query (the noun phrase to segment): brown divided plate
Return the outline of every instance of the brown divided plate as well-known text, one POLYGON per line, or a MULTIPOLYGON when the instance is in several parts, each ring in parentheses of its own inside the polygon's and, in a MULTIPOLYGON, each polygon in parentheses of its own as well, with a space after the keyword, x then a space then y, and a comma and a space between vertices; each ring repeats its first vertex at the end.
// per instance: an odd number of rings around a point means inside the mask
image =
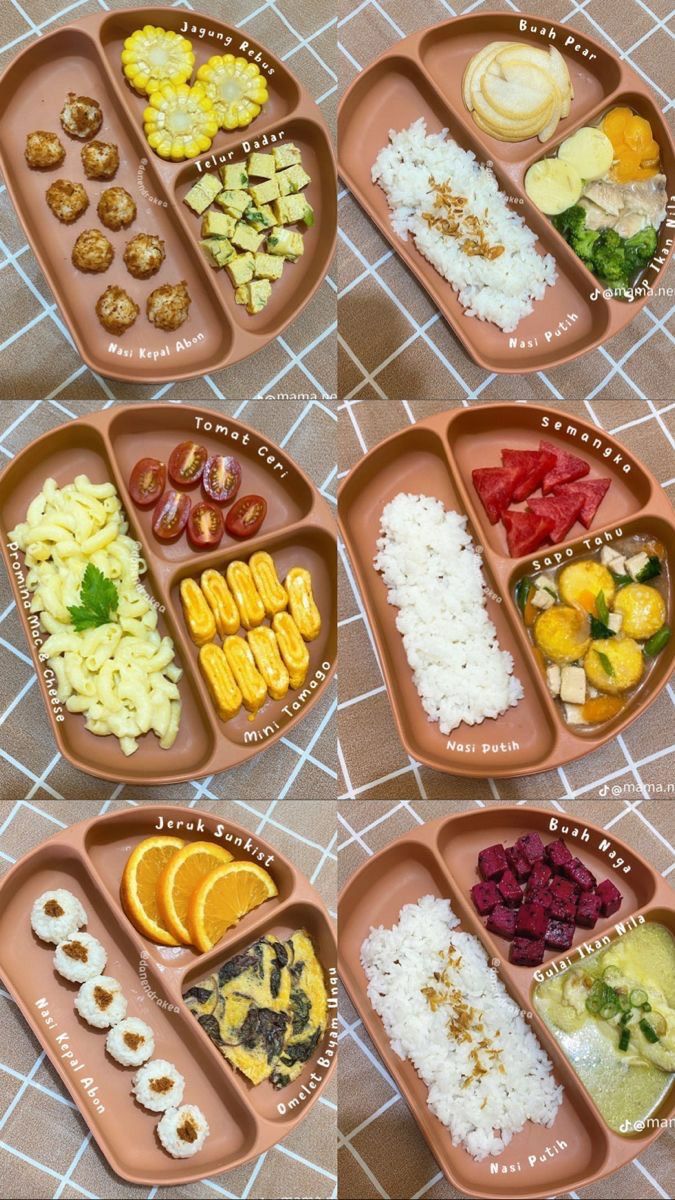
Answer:
MULTIPOLYGON (((311 710, 335 669, 337 648, 335 531, 332 513, 312 482, 288 456, 255 429, 194 405, 138 404, 104 410, 46 434, 28 446, 0 475, 0 530, 2 550, 58 749, 76 767, 100 778, 141 785, 174 783, 220 772, 244 762, 285 735, 311 710), (26 605, 24 553, 8 550, 8 531, 25 518, 28 505, 50 475, 62 487, 83 472, 95 483, 113 482, 130 523, 130 534, 139 541, 149 570, 144 578, 149 593, 161 607, 158 628, 173 639, 177 661, 185 672, 179 686, 182 702, 181 727, 172 748, 163 750, 154 734, 144 735, 135 753, 125 758, 116 738, 88 733, 82 715, 64 710, 65 718, 56 720, 38 649, 45 635, 36 638, 26 605), (196 579, 209 567, 223 571, 232 559, 247 559, 258 549, 272 553, 281 579, 293 565, 309 568, 322 622, 320 635, 308 645, 310 660, 304 687, 279 701, 268 699, 252 721, 244 709, 227 723, 219 721, 198 667, 198 650, 186 633, 178 587, 188 575, 196 579), (241 495, 260 493, 268 502, 267 517, 258 535, 238 543, 225 534, 219 548, 205 552, 193 551, 184 533, 175 543, 160 543, 151 531, 152 509, 140 510, 132 501, 127 485, 133 465, 144 456, 158 457, 166 463, 173 447, 185 439, 199 442, 211 453, 234 454, 242 465, 241 495)), ((198 488, 188 495, 202 498, 198 488)))
POLYGON ((336 169, 331 141, 318 107, 281 60, 239 30, 197 12, 173 7, 144 7, 97 13, 41 38, 13 60, 0 81, 0 163, 14 207, 85 363, 93 370, 114 379, 145 384, 179 380, 226 367, 258 351, 286 328, 313 296, 327 272, 336 240, 336 169), (251 316, 234 303, 234 291, 227 273, 210 268, 199 245, 200 221, 181 201, 199 175, 196 163, 215 157, 219 165, 246 157, 241 143, 281 134, 298 145, 312 180, 306 191, 317 221, 306 237, 306 252, 273 287, 271 300, 260 316, 251 316), (194 71, 211 56, 228 52, 247 55, 249 49, 269 66, 269 101, 246 130, 218 131, 209 153, 179 164, 163 160, 148 147, 142 127, 147 99, 137 94, 126 81, 119 61, 125 38, 148 23, 181 33, 186 23, 206 31, 204 37, 187 30, 196 58, 194 71), (118 143, 121 167, 112 181, 86 180, 80 157, 80 142, 63 133, 58 115, 70 90, 98 99, 104 114, 99 139, 118 143), (112 184, 126 187, 137 203, 137 218, 129 228, 116 233, 104 230, 116 252, 111 268, 103 274, 82 274, 71 262, 72 246, 81 230, 99 225, 95 207, 103 190, 112 184), (188 320, 173 334, 154 327, 145 316, 145 300, 157 286, 186 279, 192 301, 188 320), (96 300, 110 283, 125 288, 142 309, 134 325, 121 338, 107 334, 94 313, 96 300), (126 270, 121 254, 127 241, 137 232, 156 233, 166 241, 166 258, 158 274, 145 281, 135 280, 126 270), (58 177, 83 183, 91 203, 85 215, 70 226, 60 225, 45 203, 45 190, 58 177), (38 128, 58 133, 67 151, 63 166, 45 171, 30 170, 24 159, 25 134, 38 128))
MULTIPOLYGON (((675 567, 675 516, 667 497, 654 477, 608 433, 545 406, 504 403, 474 407, 438 414, 384 440, 361 459, 341 485, 338 502, 339 522, 374 634, 394 716, 403 745, 416 760, 440 771, 468 777, 510 777, 550 770, 585 755, 620 734, 651 703, 666 684, 675 665, 675 638, 659 656, 646 681, 620 714, 596 732, 567 726, 542 677, 512 592, 520 576, 543 569, 552 553, 561 554, 561 561, 584 556, 601 545, 605 536, 644 534, 657 537, 666 547, 672 581, 675 567), (501 716, 473 727, 461 725, 446 737, 426 718, 395 622, 397 610, 387 603, 387 588, 373 566, 382 509, 399 492, 421 493, 441 500, 446 508, 466 514, 474 544, 482 547, 488 613, 496 628, 500 646, 511 653, 526 696, 501 716), (503 525, 491 526, 472 484, 471 471, 479 466, 500 465, 500 448, 537 449, 541 437, 589 462, 592 476, 610 476, 612 483, 591 530, 526 558, 508 558, 503 525)), ((669 623, 672 627, 673 602, 671 596, 669 623)))
POLYGON ((184 814, 173 807, 158 805, 110 814, 68 828, 28 853, 5 875, 0 886, 0 973, 113 1169, 125 1180, 144 1186, 178 1186, 234 1168, 286 1138, 312 1107, 333 1071, 337 1038, 333 1013, 337 953, 335 931, 324 905, 305 877, 269 843, 215 814, 193 808, 184 814), (256 1087, 227 1063, 182 1000, 183 991, 266 933, 285 938, 298 928, 307 929, 324 970, 329 1002, 328 1030, 288 1098, 266 1081, 256 1087), (86 927, 108 950, 106 973, 119 980, 128 1001, 127 1015, 145 1019, 155 1032, 155 1055, 173 1062, 185 1079, 185 1102, 200 1106, 211 1129, 203 1149, 187 1161, 170 1158, 154 1135, 159 1115, 137 1106, 131 1091, 133 1068, 123 1068, 105 1054, 105 1031, 91 1028, 72 1008, 78 985, 67 982, 52 968, 54 946, 35 937, 29 924, 33 901, 48 888, 67 888, 81 901, 89 917, 86 927), (164 947, 149 941, 130 923, 120 903, 120 881, 129 854, 142 839, 156 833, 159 816, 165 821, 164 831, 190 842, 206 839, 230 849, 236 858, 267 861, 280 894, 243 918, 210 952, 200 955, 188 947, 164 947), (75 1061, 84 1062, 97 1092, 86 1089, 75 1061), (194 822, 193 829, 166 829, 166 823, 179 819, 194 822), (301 1087, 313 1070, 320 1079, 312 1092, 301 1087), (289 1105, 304 1090, 299 1102, 289 1105))
MULTIPOLYGON (((611 918, 600 918, 593 931, 576 928, 572 950, 605 935, 616 936, 615 925, 641 913, 646 920, 664 923, 675 936, 675 913, 671 888, 640 855, 598 827, 586 823, 582 825, 542 809, 510 806, 496 810, 478 810, 432 821, 404 835, 369 859, 349 880, 339 896, 339 973, 379 1054, 407 1102, 441 1169, 453 1185, 470 1196, 514 1200, 562 1195, 587 1186, 630 1162, 658 1136, 660 1128, 625 1138, 610 1129, 546 1025, 534 1010, 533 994, 537 984, 533 969, 511 965, 504 957, 506 942, 488 932, 473 907, 468 890, 477 880, 477 853, 487 845, 502 842, 510 844, 523 833, 538 832, 543 838, 562 836, 599 880, 610 876, 624 896, 622 906, 611 918), (449 1132, 426 1105, 427 1089, 410 1062, 402 1060, 393 1050, 380 1019, 368 1001, 366 977, 360 962, 360 948, 371 927, 395 925, 401 908, 429 894, 449 900, 460 923, 458 930, 478 937, 511 996, 528 1016, 534 1033, 553 1062, 556 1081, 564 1086, 564 1098, 553 1125, 547 1128, 528 1122, 499 1156, 477 1162, 462 1146, 453 1147, 449 1132), (590 840, 575 843, 585 828, 590 840), (499 1164, 499 1174, 490 1174, 490 1164, 499 1164), (567 1142, 567 1148, 556 1153, 558 1142, 567 1142), (534 1166, 528 1164, 529 1154, 537 1157, 534 1166), (625 866, 612 869, 620 858, 625 866), (610 847, 600 850, 603 839, 610 847)), ((675 1112, 675 1091, 673 1087, 652 1116, 666 1119, 675 1112)), ((562 956, 550 953, 536 972, 543 972, 562 956)))
MULTIPOLYGON (((518 374, 555 367, 595 348, 629 324, 648 299, 648 294, 633 301, 589 297, 600 285, 543 213, 530 200, 523 185, 526 171, 535 162, 556 152, 559 143, 583 125, 594 124, 614 104, 627 104, 650 121, 660 148, 669 196, 675 189, 675 145, 653 95, 634 71, 590 37, 566 25, 525 14, 493 11, 452 19, 404 38, 357 75, 341 102, 338 127, 340 175, 363 208, 427 292, 472 358, 487 371, 518 374), (389 130, 401 131, 422 116, 430 134, 445 128, 462 149, 474 152, 479 163, 490 162, 501 190, 538 238, 537 251, 554 255, 559 278, 512 334, 503 333, 494 323, 467 317, 455 291, 413 245, 393 234, 385 191, 371 181, 371 168, 380 149, 387 145, 389 130), (576 94, 569 117, 561 121, 554 137, 543 145, 536 137, 514 143, 500 142, 479 130, 461 97, 462 76, 471 57, 494 40, 527 42, 534 46, 555 46, 564 57, 576 94), (520 30, 520 21, 527 21, 527 31, 520 30)), ((654 263, 663 263, 658 269, 649 269, 648 283, 653 289, 662 279, 671 247, 665 220, 661 226, 654 263)))

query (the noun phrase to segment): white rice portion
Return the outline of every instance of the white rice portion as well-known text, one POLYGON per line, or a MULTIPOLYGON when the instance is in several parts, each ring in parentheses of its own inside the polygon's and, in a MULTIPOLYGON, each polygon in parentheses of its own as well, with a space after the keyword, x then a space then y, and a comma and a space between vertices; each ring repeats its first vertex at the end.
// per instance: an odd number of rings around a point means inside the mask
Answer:
POLYGON ((542 256, 535 249, 536 237, 519 214, 510 208, 491 168, 478 164, 473 152, 463 150, 443 129, 440 133, 427 135, 425 121, 421 117, 406 130, 389 132, 390 143, 379 152, 372 168, 372 179, 385 191, 391 212, 391 223, 397 235, 405 241, 410 232, 418 250, 453 287, 467 315, 495 323, 506 333, 515 330, 520 320, 533 311, 533 301, 543 299, 547 285, 553 285, 557 277, 555 259, 549 254, 542 256), (453 193, 468 199, 463 212, 474 214, 482 222, 489 245, 503 244, 506 252, 494 260, 465 254, 460 248, 460 241, 428 225, 423 219, 422 213, 431 212, 447 215, 444 209, 436 208, 429 181, 431 176, 438 183, 448 182, 453 193))
POLYGON ((74 1000, 74 1006, 79 1015, 93 1027, 101 1029, 113 1026, 126 1017, 127 1001, 122 992, 121 984, 114 978, 102 974, 93 977, 82 984, 74 1000), (103 1003, 98 1002, 103 997, 103 1003))
POLYGON ((201 1150, 210 1131, 208 1122, 198 1106, 187 1104, 179 1108, 171 1107, 163 1115, 156 1128, 159 1140, 170 1155, 177 1158, 189 1157, 201 1150))
POLYGON ((120 1064, 127 1067, 138 1067, 151 1058, 155 1048, 154 1035, 150 1026, 140 1019, 135 1017, 127 1017, 119 1022, 110 1029, 106 1039, 106 1050, 120 1064), (138 1045, 134 1046, 134 1041, 138 1041, 138 1045))
POLYGON ((178 1107, 183 1099, 185 1080, 174 1064, 165 1059, 154 1059, 142 1065, 133 1078, 132 1090, 137 1100, 149 1111, 159 1112, 178 1107), (153 1083, 161 1085, 153 1087, 153 1083))
POLYGON ((103 973, 107 960, 107 953, 100 940, 85 932, 78 932, 65 939, 57 945, 53 960, 54 968, 68 981, 81 983, 103 973))
POLYGON ((480 724, 485 718, 496 718, 518 703, 524 693, 519 679, 513 674, 514 664, 511 654, 500 649, 495 628, 486 611, 481 559, 466 528, 467 518, 452 510, 446 511, 440 500, 422 495, 399 493, 383 510, 374 565, 388 587, 388 602, 399 609, 396 620, 421 701, 430 721, 438 721, 442 733, 448 734, 462 722, 468 725, 480 724))
POLYGON ((56 945, 69 937, 88 922, 87 913, 78 899, 66 889, 52 889, 41 894, 34 902, 31 912, 31 927, 39 938, 56 945))
MULTIPOLYGON (((496 972, 490 969, 486 953, 476 936, 452 931, 458 923, 449 901, 427 895, 415 904, 405 904, 393 929, 373 928, 361 946, 361 961, 368 979, 368 998, 381 1019, 396 1054, 410 1060, 428 1088, 427 1105, 450 1132, 454 1146, 462 1144, 476 1160, 499 1155, 528 1120, 551 1127, 562 1102, 563 1089, 552 1077, 553 1065, 513 1000, 508 995, 496 972), (447 1024, 457 1011, 451 1005, 441 1004, 434 1013, 422 993, 422 987, 440 987, 433 974, 445 970, 450 981, 476 1013, 474 1024, 483 1024, 482 1032, 471 1028, 472 1040, 459 1041, 448 1033, 447 1024), (475 1059, 470 1054, 484 1038, 499 1054, 492 1069, 463 1088, 462 1083, 473 1072, 475 1059), (445 953, 451 946, 458 953, 457 966, 450 966, 445 953), (504 1064, 505 1074, 498 1071, 498 1063, 504 1064)), ((492 1060, 485 1049, 477 1050, 480 1064, 487 1067, 492 1060)))

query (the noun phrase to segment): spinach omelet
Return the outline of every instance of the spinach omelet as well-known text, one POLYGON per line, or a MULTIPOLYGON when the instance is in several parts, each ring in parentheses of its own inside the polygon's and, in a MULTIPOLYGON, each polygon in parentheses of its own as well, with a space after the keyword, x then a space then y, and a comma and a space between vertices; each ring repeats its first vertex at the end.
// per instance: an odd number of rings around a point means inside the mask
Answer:
POLYGON ((190 988, 183 997, 193 1014, 227 1060, 256 1085, 268 1078, 276 1089, 284 1087, 297 1078, 314 1052, 327 1026, 327 998, 323 972, 310 938, 304 930, 298 930, 285 942, 269 934, 227 961, 214 973, 190 988))

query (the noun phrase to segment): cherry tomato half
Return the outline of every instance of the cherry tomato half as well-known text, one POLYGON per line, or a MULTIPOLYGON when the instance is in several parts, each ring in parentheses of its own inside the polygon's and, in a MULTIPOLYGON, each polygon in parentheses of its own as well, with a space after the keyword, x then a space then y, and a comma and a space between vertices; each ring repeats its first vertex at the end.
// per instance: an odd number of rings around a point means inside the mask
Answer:
POLYGON ((203 472, 202 485, 204 492, 213 500, 222 504, 228 504, 235 498, 241 483, 241 467, 237 459, 233 457, 216 454, 209 457, 203 472))
POLYGON ((200 502, 191 509, 187 525, 187 535, 194 548, 199 549, 215 548, 220 542, 224 532, 224 524, 221 511, 213 505, 205 502, 200 502))
POLYGON ((248 495, 240 498, 233 508, 229 510, 225 522, 226 531, 233 537, 241 539, 249 538, 259 531, 267 512, 267 503, 260 495, 248 495))
POLYGON ((166 468, 164 463, 154 458, 146 457, 138 461, 132 469, 129 484, 130 493, 135 504, 143 508, 147 508, 155 504, 164 492, 166 477, 166 468))
POLYGON ((183 532, 189 517, 191 506, 190 498, 185 494, 170 490, 166 491, 156 505, 153 513, 152 526, 155 536, 162 541, 169 541, 175 539, 183 532))
POLYGON ((201 478, 208 457, 206 448, 192 441, 185 441, 176 446, 169 457, 168 472, 170 480, 175 486, 190 488, 196 486, 201 478))

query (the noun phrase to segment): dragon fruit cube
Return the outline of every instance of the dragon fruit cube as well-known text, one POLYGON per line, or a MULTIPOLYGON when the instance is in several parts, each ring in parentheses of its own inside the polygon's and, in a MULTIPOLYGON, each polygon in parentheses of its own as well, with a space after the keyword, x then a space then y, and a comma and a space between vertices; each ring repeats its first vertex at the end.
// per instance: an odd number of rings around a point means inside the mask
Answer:
POLYGON ((471 889, 471 896, 474 904, 478 912, 482 915, 489 913, 496 905, 500 903, 501 897, 496 884, 492 881, 477 883, 471 889))
POLYGON ((507 869, 503 875, 497 887, 500 893, 503 903, 510 907, 516 907, 520 905, 523 898, 523 894, 520 886, 517 880, 511 871, 507 869))
POLYGON ((602 882, 596 889, 596 895, 600 897, 601 901, 601 912, 602 916, 607 917, 616 912, 621 906, 623 898, 621 893, 611 880, 607 879, 602 882))
POLYGON ((545 942, 543 936, 535 940, 524 937, 515 937, 511 944, 509 960, 513 965, 538 966, 543 962, 545 951, 545 942))
POLYGON ((484 880, 499 880, 508 866, 503 844, 496 844, 481 851, 478 857, 479 871, 484 880))
POLYGON ((527 892, 546 887, 553 873, 551 867, 542 861, 537 861, 533 867, 528 882, 527 892))
POLYGON ((593 928, 597 922, 600 912, 602 901, 597 893, 583 892, 580 897, 577 905, 576 922, 579 925, 586 928, 593 928))
POLYGON ((538 904, 548 912, 553 904, 554 899, 549 890, 544 887, 539 887, 528 891, 526 897, 527 902, 533 904, 538 904))
POLYGON ((560 838, 552 842, 548 843, 545 849, 545 856, 550 864, 554 871, 561 871, 563 866, 573 858, 573 857, 563 838, 560 838))
POLYGON ((549 919, 548 926, 545 937, 545 942, 546 946, 558 950, 568 950, 572 944, 575 930, 573 923, 567 923, 554 919, 549 919))
POLYGON ((532 869, 532 865, 516 845, 512 847, 507 847, 505 853, 510 869, 519 881, 526 880, 532 869))
POLYGON ((516 921, 516 910, 500 904, 493 909, 488 918, 487 925, 488 930, 510 941, 514 938, 516 921))
POLYGON ((549 917, 565 923, 574 922, 576 915, 576 902, 573 896, 565 899, 554 896, 553 895, 549 912, 549 917))
POLYGON ((576 908, 576 899, 579 890, 573 882, 560 876, 556 876, 550 881, 549 890, 554 897, 563 900, 573 900, 576 908))
POLYGON ((538 833, 532 833, 522 836, 516 841, 515 845, 529 862, 533 865, 544 857, 544 845, 538 833))
POLYGON ((518 912, 516 927, 516 933, 527 938, 538 939, 543 937, 548 926, 548 914, 542 906, 528 901, 522 905, 518 912))
POLYGON ((563 868, 563 873, 568 879, 576 884, 582 892, 589 892, 593 890, 596 884, 596 879, 578 858, 573 858, 570 862, 566 863, 563 868))

